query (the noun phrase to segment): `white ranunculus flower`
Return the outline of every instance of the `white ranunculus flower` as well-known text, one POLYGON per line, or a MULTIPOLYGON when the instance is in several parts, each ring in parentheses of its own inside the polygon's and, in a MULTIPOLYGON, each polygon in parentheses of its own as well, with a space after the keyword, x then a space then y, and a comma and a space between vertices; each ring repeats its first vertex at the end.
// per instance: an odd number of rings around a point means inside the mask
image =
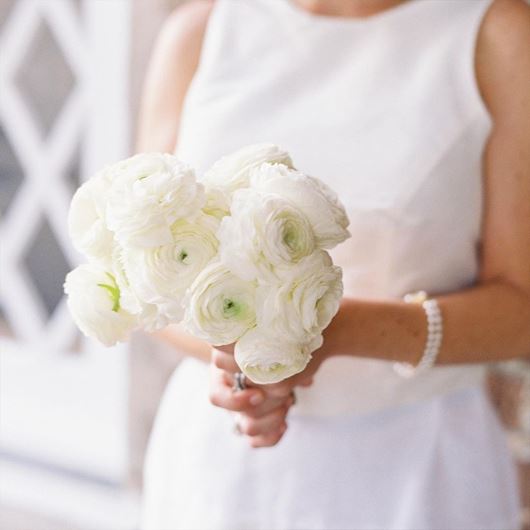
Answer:
POLYGON ((311 353, 320 347, 323 341, 320 334, 305 343, 286 340, 281 340, 258 327, 248 331, 235 345, 235 359, 242 372, 252 381, 257 384, 269 384, 279 382, 304 370, 311 359, 311 353))
POLYGON ((273 281, 283 275, 285 268, 311 254, 315 248, 315 236, 307 217, 290 202, 277 195, 259 192, 250 188, 239 190, 234 193, 231 209, 231 215, 223 218, 218 234, 220 242, 220 257, 222 262, 243 279, 250 280, 257 279, 265 281, 273 281))
POLYGON ((124 310, 120 303, 121 293, 114 276, 101 267, 95 264, 87 264, 77 267, 66 276, 64 287, 65 292, 68 296, 67 303, 73 318, 78 327, 85 335, 96 339, 108 346, 127 340, 129 334, 138 324, 137 317, 124 310))
POLYGON ((343 293, 342 274, 341 268, 333 265, 330 256, 324 251, 317 251, 290 268, 290 275, 275 285, 264 285, 259 287, 257 293, 257 320, 259 327, 265 329, 280 341, 293 341, 305 343, 313 337, 319 335, 329 324, 339 309, 339 304, 343 293))
POLYGON ((141 303, 141 311, 138 316, 140 324, 145 331, 151 333, 162 329, 173 323, 176 323, 180 318, 180 312, 178 319, 173 317, 169 310, 174 308, 172 307, 168 309, 162 306, 151 304, 141 303))
POLYGON ((349 220, 344 208, 334 191, 317 178, 308 176, 298 171, 281 164, 264 164, 252 170, 250 178, 251 186, 260 191, 277 194, 292 203, 308 217, 317 238, 317 243, 320 248, 331 249, 351 236, 348 230, 349 220))
POLYGON ((142 303, 138 297, 134 292, 127 277, 123 261, 123 248, 119 243, 115 242, 112 254, 111 269, 113 275, 120 290, 120 306, 132 314, 139 315, 142 311, 142 303))
POLYGON ((218 160, 204 175, 202 181, 207 186, 221 188, 230 194, 238 189, 248 187, 249 183, 249 175, 251 170, 266 162, 272 164, 281 163, 292 168, 292 161, 288 153, 276 145, 267 143, 261 143, 244 147, 231 154, 225 156, 218 160))
POLYGON ((187 329, 192 334, 217 346, 233 343, 238 339, 249 329, 255 325, 255 283, 244 281, 233 274, 222 264, 218 262, 212 262, 197 277, 188 292, 184 304, 186 311, 184 322, 187 329))
POLYGON ((230 214, 230 204, 231 200, 228 194, 220 188, 214 187, 206 187, 206 203, 202 210, 206 214, 214 217, 220 220, 224 217, 230 214))
POLYGON ((146 247, 155 247, 169 243, 172 239, 170 226, 176 221, 183 218, 192 219, 205 204, 204 186, 197 183, 193 169, 181 162, 174 155, 153 153, 137 155, 107 168, 103 171, 112 183, 108 192, 106 216, 108 228, 115 232, 116 237, 122 244, 146 247))
POLYGON ((159 305, 162 312, 168 315, 172 320, 180 320, 183 315, 182 299, 186 291, 191 285, 195 278, 217 253, 218 241, 215 235, 218 225, 218 220, 214 217, 203 214, 192 221, 178 220, 171 227, 172 241, 162 246, 146 248, 142 247, 124 247, 122 254, 122 261, 129 285, 142 302, 159 305))
POLYGON ((159 330, 169 325, 170 323, 180 319, 182 315, 182 310, 179 305, 177 315, 170 311, 175 308, 165 306, 162 304, 154 304, 143 302, 133 289, 127 275, 124 265, 124 250, 119 244, 115 244, 112 260, 112 271, 121 294, 120 301, 122 308, 132 314, 136 315, 141 326, 145 331, 152 332, 159 330))
POLYGON ((70 237, 76 249, 90 259, 94 259, 103 262, 107 262, 111 256, 113 245, 113 234, 107 227, 105 221, 106 199, 109 187, 109 183, 102 174, 97 174, 78 188, 71 201, 67 222, 70 237))

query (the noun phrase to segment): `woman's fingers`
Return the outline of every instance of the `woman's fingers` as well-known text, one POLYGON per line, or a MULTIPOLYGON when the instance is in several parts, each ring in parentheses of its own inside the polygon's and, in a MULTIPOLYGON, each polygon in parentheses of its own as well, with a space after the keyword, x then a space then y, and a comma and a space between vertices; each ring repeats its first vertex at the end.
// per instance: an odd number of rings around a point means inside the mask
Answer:
POLYGON ((232 373, 236 373, 241 371, 235 360, 233 354, 222 351, 218 349, 214 348, 211 355, 212 363, 218 368, 226 371, 232 373))
MULTIPOLYGON (((267 388, 263 386, 264 387, 259 387, 264 393, 266 397, 265 401, 261 404, 257 405, 245 410, 245 414, 253 418, 259 418, 282 406, 287 406, 289 409, 294 403, 294 396, 292 392, 289 396, 276 397, 270 396, 267 392, 267 388)), ((222 370, 224 384, 233 389, 234 384, 234 378, 232 374, 222 370)))
POLYGON ((216 406, 232 411, 246 411, 264 403, 266 395, 261 389, 251 388, 241 391, 233 392, 232 387, 226 382, 225 373, 214 366, 211 366, 211 376, 210 393, 209 398, 211 403, 216 406))
POLYGON ((263 402, 265 398, 262 392, 258 390, 249 390, 240 391, 235 393, 225 387, 215 387, 210 393, 209 398, 211 403, 215 406, 232 411, 244 411, 263 402))
POLYGON ((307 377, 309 378, 304 378, 300 380, 297 384, 297 386, 306 387, 312 386, 314 382, 314 381, 313 377, 307 377))
POLYGON ((239 412, 238 419, 238 424, 240 432, 248 437, 250 445, 255 448, 275 446, 281 439, 287 429, 286 418, 287 414, 294 401, 293 395, 274 397, 265 393, 263 389, 254 387, 234 392, 232 386, 233 377, 230 373, 212 363, 210 367, 210 402, 214 405, 230 411, 239 412))
POLYGON ((278 432, 285 422, 285 419, 288 411, 288 407, 282 406, 259 418, 252 418, 245 414, 240 414, 238 418, 238 425, 241 432, 246 435, 252 437, 263 435, 269 435, 278 432))
POLYGON ((275 398, 267 397, 263 404, 245 410, 245 415, 251 418, 261 418, 267 415, 280 407, 285 407, 288 409, 292 406, 294 402, 293 398, 290 396, 287 398, 275 398))
POLYGON ((261 388, 266 392, 268 396, 273 396, 278 398, 287 397, 292 394, 293 391, 297 386, 302 387, 308 387, 312 385, 314 381, 313 376, 305 376, 301 373, 300 375, 294 376, 278 383, 265 385, 255 385, 260 388, 261 388))
POLYGON ((231 343, 233 344, 230 344, 222 346, 215 346, 214 349, 216 349, 225 353, 229 354, 233 356, 235 347, 235 343, 231 343))
POLYGON ((271 447, 279 443, 285 433, 287 429, 287 424, 283 423, 277 431, 273 432, 252 437, 249 440, 251 447, 256 448, 267 447, 271 447))
POLYGON ((268 394, 266 395, 277 398, 288 398, 291 394, 295 385, 294 385, 292 380, 286 380, 279 383, 264 385, 259 386, 268 394))

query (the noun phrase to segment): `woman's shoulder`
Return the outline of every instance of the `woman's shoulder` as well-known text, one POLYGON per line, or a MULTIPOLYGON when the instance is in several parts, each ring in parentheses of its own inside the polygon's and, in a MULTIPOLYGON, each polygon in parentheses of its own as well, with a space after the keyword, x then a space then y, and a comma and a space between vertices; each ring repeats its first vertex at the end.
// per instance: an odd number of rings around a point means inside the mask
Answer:
POLYGON ((517 97, 518 92, 525 92, 529 94, 530 80, 530 5, 524 0, 493 0, 485 16, 478 36, 476 62, 478 82, 485 102, 491 112, 495 115, 497 111, 506 106, 517 97))
POLYGON ((526 0, 493 0, 484 18, 479 37, 478 45, 485 53, 489 53, 493 60, 498 56, 504 55, 505 60, 507 54, 511 55, 515 61, 518 56, 523 57, 530 54, 530 6, 526 0))
POLYGON ((484 27, 486 30, 495 31, 495 28, 500 24, 520 25, 522 28, 525 22, 528 23, 528 18, 530 15, 530 6, 526 0, 493 0, 484 21, 484 27))

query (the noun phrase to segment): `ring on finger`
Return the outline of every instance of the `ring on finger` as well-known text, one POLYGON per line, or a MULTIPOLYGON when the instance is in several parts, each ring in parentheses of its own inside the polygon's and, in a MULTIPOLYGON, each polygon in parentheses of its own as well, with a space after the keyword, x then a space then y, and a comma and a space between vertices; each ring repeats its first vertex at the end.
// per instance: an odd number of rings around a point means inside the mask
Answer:
POLYGON ((246 379, 245 375, 241 372, 236 372, 234 375, 234 380, 232 389, 233 393, 245 390, 247 387, 246 379))

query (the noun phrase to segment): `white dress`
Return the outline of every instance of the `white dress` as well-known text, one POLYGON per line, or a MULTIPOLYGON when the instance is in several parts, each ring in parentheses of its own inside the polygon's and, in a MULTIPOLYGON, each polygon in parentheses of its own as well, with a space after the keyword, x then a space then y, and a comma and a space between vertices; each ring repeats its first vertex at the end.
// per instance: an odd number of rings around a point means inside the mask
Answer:
MULTIPOLYGON (((289 150, 298 168, 326 180, 338 193, 350 214, 352 238, 335 250, 333 259, 344 268, 345 296, 369 299, 397 298, 421 288, 432 294, 456 291, 473 284, 477 277, 482 205, 482 153, 491 125, 477 88, 473 66, 476 35, 490 0, 415 0, 362 20, 309 15, 287 0, 216 0, 207 28, 199 66, 185 101, 178 146, 178 156, 203 171, 221 155, 253 142, 271 141, 289 150)), ((144 530, 439 529, 518 529, 519 505, 514 469, 500 424, 483 390, 483 366, 438 367, 409 381, 396 374, 390 362, 339 357, 324 362, 312 387, 298 390, 298 402, 288 417, 289 428, 279 446, 255 451, 234 434, 231 414, 208 404, 208 368, 192 358, 183 362, 170 381, 159 411, 146 459, 143 523, 144 530)))

